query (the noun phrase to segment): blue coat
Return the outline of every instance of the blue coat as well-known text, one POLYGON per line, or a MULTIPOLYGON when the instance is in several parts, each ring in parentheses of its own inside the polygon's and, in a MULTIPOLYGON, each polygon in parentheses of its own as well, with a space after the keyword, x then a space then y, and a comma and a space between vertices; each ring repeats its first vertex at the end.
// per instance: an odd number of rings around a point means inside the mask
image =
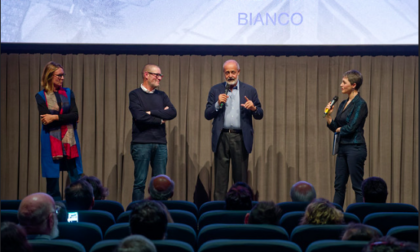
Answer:
MULTIPOLYGON (((240 102, 243 105, 246 101, 245 96, 252 101, 257 108, 258 109, 254 112, 245 108, 241 106, 240 108, 241 126, 244 143, 246 149, 248 153, 251 153, 253 144, 253 134, 252 117, 258 120, 263 119, 263 110, 259 101, 257 92, 255 88, 245 83, 239 82, 240 102)), ((216 150, 220 135, 223 129, 224 125, 224 121, 225 107, 216 111, 215 104, 218 100, 219 95, 225 93, 225 81, 212 87, 209 92, 208 99, 205 112, 205 118, 209 120, 213 119, 212 138, 212 149, 214 153, 216 150)))
MULTIPOLYGON (((41 158, 42 176, 48 178, 59 178, 60 170, 60 160, 53 160, 52 155, 51 149, 50 136, 49 131, 45 125, 42 125, 41 136, 41 158)), ((77 148, 79 155, 76 159, 76 166, 79 174, 83 173, 80 145, 78 135, 76 128, 76 123, 74 123, 74 132, 77 148)), ((63 88, 66 92, 69 99, 69 104, 71 101, 71 90, 68 88, 63 88)), ((46 101, 45 92, 42 90, 38 94, 46 101)), ((71 104, 68 105, 71 106, 71 104)))

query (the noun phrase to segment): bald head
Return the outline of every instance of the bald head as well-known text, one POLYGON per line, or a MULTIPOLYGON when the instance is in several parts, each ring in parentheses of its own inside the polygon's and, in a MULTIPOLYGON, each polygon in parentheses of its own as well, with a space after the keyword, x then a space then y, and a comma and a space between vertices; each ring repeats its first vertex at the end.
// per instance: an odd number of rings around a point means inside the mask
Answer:
POLYGON ((240 66, 238 62, 236 60, 230 59, 231 60, 227 60, 223 65, 223 70, 225 70, 225 68, 230 67, 236 67, 237 70, 240 70, 240 66))
POLYGON ((152 199, 157 200, 166 200, 172 197, 173 195, 174 186, 174 182, 167 176, 163 174, 155 176, 151 180, 149 186, 149 192, 151 196, 152 199))
POLYGON ((54 213, 55 209, 55 203, 53 199, 50 195, 43 193, 35 193, 29 195, 23 199, 19 207, 18 213, 18 217, 20 225, 26 229, 27 234, 46 234, 50 235, 56 221, 56 217, 54 213))
POLYGON ((293 202, 309 202, 316 198, 316 192, 313 186, 313 185, 308 182, 304 181, 299 181, 292 186, 290 193, 291 198, 293 202))

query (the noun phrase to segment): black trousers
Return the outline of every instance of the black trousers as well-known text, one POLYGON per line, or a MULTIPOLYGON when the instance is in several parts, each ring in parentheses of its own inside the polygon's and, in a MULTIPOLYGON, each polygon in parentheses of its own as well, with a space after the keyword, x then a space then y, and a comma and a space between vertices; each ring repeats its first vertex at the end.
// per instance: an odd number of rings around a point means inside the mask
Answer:
POLYGON ((345 197, 346 187, 349 175, 350 175, 352 186, 356 196, 356 202, 363 202, 363 198, 362 194, 361 185, 363 180, 364 172, 364 163, 366 159, 367 155, 367 150, 365 144, 341 144, 339 147, 336 161, 335 176, 335 180, 334 184, 335 190, 334 198, 333 202, 343 206, 345 197))
POLYGON ((241 181, 247 183, 247 175, 249 154, 246 149, 243 141, 243 137, 241 133, 236 133, 222 132, 220 137, 216 151, 214 156, 215 160, 215 183, 214 200, 225 200, 225 196, 228 188, 229 172, 230 161, 232 161, 232 175, 234 183, 241 181))
MULTIPOLYGON (((67 170, 70 180, 71 183, 76 181, 80 178, 80 174, 78 174, 78 171, 76 165, 75 159, 65 159, 63 158, 60 162, 60 171, 67 170)), ((62 197, 59 188, 59 178, 46 178, 47 186, 47 194, 48 194, 55 200, 62 200, 62 197)))

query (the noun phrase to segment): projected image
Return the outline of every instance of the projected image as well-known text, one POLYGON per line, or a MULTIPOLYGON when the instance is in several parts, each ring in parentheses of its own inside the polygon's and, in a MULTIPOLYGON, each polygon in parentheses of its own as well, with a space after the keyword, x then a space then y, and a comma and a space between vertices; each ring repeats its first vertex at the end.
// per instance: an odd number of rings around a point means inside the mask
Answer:
POLYGON ((63 0, 59 1, 43 0, 3 0, 1 4, 1 42, 34 43, 116 44, 144 44, 229 45, 391 45, 418 44, 418 0, 391 0, 387 1, 367 0, 338 0, 334 1, 320 0, 303 1, 297 0, 283 1, 261 0, 91 0, 63 0))

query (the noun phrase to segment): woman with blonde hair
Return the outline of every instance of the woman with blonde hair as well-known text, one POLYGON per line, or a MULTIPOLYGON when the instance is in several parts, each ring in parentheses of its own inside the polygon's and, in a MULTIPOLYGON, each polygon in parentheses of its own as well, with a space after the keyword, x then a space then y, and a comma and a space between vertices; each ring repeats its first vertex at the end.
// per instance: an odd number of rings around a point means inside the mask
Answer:
POLYGON ((60 171, 64 170, 68 171, 71 182, 77 181, 83 172, 80 147, 76 126, 78 119, 78 111, 73 92, 68 88, 63 88, 63 83, 65 75, 63 67, 59 64, 50 60, 45 67, 42 74, 41 81, 42 90, 35 95, 42 125, 41 134, 41 156, 42 176, 46 178, 47 182, 47 193, 52 196, 55 200, 62 200, 59 188, 59 177, 60 171))
POLYGON ((301 220, 300 225, 309 224, 321 225, 332 224, 344 224, 344 214, 333 205, 332 203, 325 199, 320 198, 312 201, 307 207, 304 216, 301 220))

